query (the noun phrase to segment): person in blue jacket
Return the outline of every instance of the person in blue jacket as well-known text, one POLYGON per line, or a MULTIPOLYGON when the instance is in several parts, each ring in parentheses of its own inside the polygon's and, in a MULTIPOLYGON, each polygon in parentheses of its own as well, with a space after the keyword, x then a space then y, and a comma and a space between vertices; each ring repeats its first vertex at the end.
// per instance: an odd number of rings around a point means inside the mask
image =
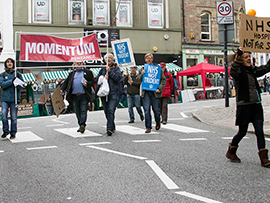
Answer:
POLYGON ((104 56, 105 61, 107 65, 106 67, 102 67, 96 78, 96 82, 98 82, 100 76, 104 76, 108 81, 109 87, 109 95, 102 97, 101 98, 102 103, 107 122, 106 129, 107 127, 107 135, 110 136, 116 131, 114 120, 115 118, 115 111, 118 103, 119 83, 121 79, 122 78, 121 73, 119 66, 115 63, 114 62, 114 58, 113 54, 109 53, 104 56))
POLYGON ((17 129, 17 120, 18 104, 20 103, 21 97, 20 91, 23 87, 19 85, 15 88, 14 83, 14 79, 15 81, 16 77, 23 81, 21 74, 17 71, 15 77, 15 71, 14 69, 15 63, 14 59, 10 58, 8 58, 5 62, 4 64, 5 68, 5 72, 1 73, 0 76, 0 87, 2 88, 1 99, 1 105, 2 127, 3 131, 2 138, 6 138, 9 133, 10 135, 10 139, 14 139, 16 137, 17 129), (10 109, 11 123, 11 128, 9 131, 8 114, 8 109, 10 109), (15 89, 17 90, 17 102, 15 102, 15 89))

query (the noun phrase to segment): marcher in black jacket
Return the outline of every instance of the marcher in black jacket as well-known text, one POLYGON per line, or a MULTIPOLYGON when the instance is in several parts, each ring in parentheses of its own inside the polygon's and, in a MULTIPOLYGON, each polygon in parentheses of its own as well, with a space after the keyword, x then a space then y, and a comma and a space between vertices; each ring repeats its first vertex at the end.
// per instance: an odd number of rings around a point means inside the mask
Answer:
POLYGON ((262 76, 270 71, 270 59, 266 65, 260 66, 258 67, 252 66, 250 52, 243 52, 241 48, 238 48, 237 52, 234 56, 234 60, 231 67, 230 74, 233 78, 235 82, 237 107, 236 114, 236 123, 239 127, 239 131, 233 138, 231 143, 229 143, 229 147, 226 156, 230 161, 235 162, 241 162, 241 160, 237 157, 236 152, 238 145, 242 138, 246 135, 249 123, 251 122, 254 126, 255 132, 257 139, 257 144, 259 157, 261 161, 261 165, 265 167, 270 167, 270 162, 268 159, 268 151, 265 147, 265 139, 263 129, 263 110, 261 102, 260 90, 259 85, 256 78, 262 76))
POLYGON ((84 133, 86 124, 87 116, 88 104, 90 100, 91 102, 92 96, 92 87, 94 87, 94 79, 92 71, 88 70, 82 66, 84 66, 84 62, 76 62, 73 64, 75 67, 74 71, 70 72, 69 76, 68 77, 62 85, 60 90, 65 91, 66 89, 67 95, 67 100, 69 100, 73 101, 73 106, 75 109, 76 116, 80 127, 77 131, 78 132, 84 133))

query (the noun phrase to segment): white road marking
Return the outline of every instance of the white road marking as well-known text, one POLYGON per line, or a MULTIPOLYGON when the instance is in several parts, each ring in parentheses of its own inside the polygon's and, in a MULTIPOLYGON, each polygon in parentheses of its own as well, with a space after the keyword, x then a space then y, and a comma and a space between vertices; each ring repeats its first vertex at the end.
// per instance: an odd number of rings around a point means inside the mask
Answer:
POLYGON ((99 122, 88 122, 85 124, 97 124, 99 122))
POLYGON ((56 119, 52 119, 53 122, 64 124, 69 124, 69 122, 59 121, 61 120, 56 119))
POLYGON ((189 117, 182 112, 180 112, 180 113, 183 118, 187 118, 189 117))
POLYGON ((79 128, 62 128, 60 129, 54 129, 54 130, 59 132, 70 136, 75 138, 84 137, 91 137, 102 136, 102 135, 91 131, 85 130, 85 132, 83 133, 77 132, 77 129, 79 128))
POLYGON ((223 203, 218 201, 217 201, 207 198, 197 195, 183 191, 179 191, 181 192, 176 192, 176 194, 177 194, 188 197, 194 199, 204 202, 209 203, 223 203))
POLYGON ((270 138, 265 138, 265 140, 270 141, 270 138))
POLYGON ((160 140, 134 140, 131 142, 138 143, 142 143, 155 142, 163 142, 160 140))
POLYGON ((18 127, 18 130, 27 129, 33 128, 31 127, 18 127))
POLYGON ((53 124, 51 125, 46 125, 46 127, 51 127, 62 126, 66 124, 53 124))
MULTIPOLYGON (((230 140, 234 138, 232 137, 221 137, 221 139, 228 140, 230 140)), ((251 139, 249 137, 245 137, 242 139, 251 139)), ((270 141, 270 140, 269 139, 269 141, 270 141)))
MULTIPOLYGON (((141 134, 145 134, 145 129, 143 129, 135 127, 128 125, 118 125, 116 130, 119 131, 130 134, 135 135, 141 134)), ((152 132, 148 134, 159 134, 159 133, 151 131, 152 132)))
POLYGON ((178 120, 184 120, 184 118, 168 118, 169 121, 178 120))
POLYGON ((193 133, 210 132, 208 131, 195 128, 188 127, 180 125, 172 124, 168 124, 166 125, 162 125, 162 129, 163 128, 175 131, 186 133, 193 133))
POLYGON ((84 143, 78 144, 81 146, 94 145, 100 145, 107 144, 111 144, 111 142, 97 142, 95 143, 84 143))
POLYGON ((25 149, 29 150, 33 150, 46 149, 59 148, 56 146, 45 146, 43 147, 38 147, 28 148, 25 149))
POLYGON ((107 152, 116 154, 129 157, 138 159, 143 160, 147 159, 147 158, 134 155, 129 154, 116 151, 104 148, 93 146, 86 146, 90 148, 99 150, 107 152))
POLYGON ((168 177, 156 163, 152 160, 146 160, 146 162, 152 169, 160 179, 165 185, 168 189, 179 189, 179 187, 168 177))
POLYGON ((1 150, 0 149, 0 153, 3 153, 5 151, 1 150))
POLYGON ((19 132, 16 134, 16 138, 11 140, 9 140, 13 143, 28 142, 35 141, 39 141, 44 140, 32 132, 30 131, 26 131, 24 132, 19 132))
POLYGON ((184 139, 178 139, 181 141, 204 141, 208 139, 205 138, 188 138, 184 139))

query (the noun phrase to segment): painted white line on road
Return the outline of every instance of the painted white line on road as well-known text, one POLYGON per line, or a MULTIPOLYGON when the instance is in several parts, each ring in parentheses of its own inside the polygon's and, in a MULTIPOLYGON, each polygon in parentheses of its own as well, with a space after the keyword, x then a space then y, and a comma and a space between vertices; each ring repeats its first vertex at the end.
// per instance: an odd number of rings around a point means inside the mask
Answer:
POLYGON ((97 142, 95 143, 84 143, 78 144, 81 146, 94 145, 100 145, 107 144, 111 144, 111 142, 97 142))
POLYGON ((99 122, 88 122, 85 124, 97 124, 99 122))
MULTIPOLYGON (((232 137, 221 137, 221 139, 228 140, 230 140, 234 138, 232 137)), ((249 137, 245 137, 242 139, 251 139, 249 137)))
POLYGON ((184 139, 178 139, 181 141, 204 141, 208 139, 205 138, 188 138, 184 139))
POLYGON ((180 112, 180 115, 184 118, 188 118, 188 116, 182 112, 180 112))
POLYGON ((163 142, 160 140, 134 140, 131 142, 138 143, 142 143, 155 142, 163 142))
POLYGON ((18 130, 27 129, 33 128, 31 127, 18 127, 18 130))
POLYGON ((152 160, 146 160, 146 162, 152 169, 160 179, 165 185, 167 188, 172 190, 173 189, 179 189, 179 187, 168 177, 156 163, 152 160))
POLYGON ((197 195, 183 191, 179 191, 181 192, 176 192, 176 194, 177 194, 188 197, 194 199, 204 202, 209 203, 223 203, 218 201, 217 201, 207 198, 197 195))
POLYGON ((163 128, 170 130, 181 132, 186 133, 194 133, 209 132, 209 131, 198 129, 184 126, 180 125, 172 124, 168 124, 166 125, 162 125, 162 129, 163 128))
MULTIPOLYGON (((118 125, 117 127, 117 131, 119 131, 130 134, 135 135, 141 134, 145 134, 145 129, 143 129, 135 127, 128 125, 118 125)), ((159 134, 159 133, 151 131, 150 135, 151 134, 159 134)))
POLYGON ((93 146, 86 146, 90 148, 99 150, 107 152, 116 154, 129 157, 138 159, 143 160, 147 159, 147 158, 134 155, 129 154, 116 151, 104 148, 93 146))
POLYGON ((85 132, 83 133, 77 132, 77 129, 79 128, 62 128, 60 129, 54 129, 54 130, 59 132, 70 136, 75 138, 84 137, 91 137, 102 136, 102 135, 91 131, 85 130, 85 132))
POLYGON ((56 119, 52 119, 53 122, 65 124, 69 124, 69 122, 59 121, 61 120, 56 119))
POLYGON ((3 153, 5 151, 1 150, 0 149, 0 153, 3 153))
POLYGON ((51 125, 46 125, 46 127, 51 127, 62 126, 66 124, 53 124, 51 125))
POLYGON ((24 132, 19 132, 16 134, 16 138, 11 140, 9 140, 13 143, 27 142, 38 141, 42 141, 43 139, 38 136, 30 131, 26 131, 24 132))
POLYGON ((43 147, 38 147, 28 148, 25 149, 29 150, 33 150, 46 149, 59 148, 56 146, 45 146, 43 147))
POLYGON ((265 140, 270 141, 270 138, 265 138, 265 140))
POLYGON ((180 120, 184 120, 184 118, 168 118, 169 121, 180 120))

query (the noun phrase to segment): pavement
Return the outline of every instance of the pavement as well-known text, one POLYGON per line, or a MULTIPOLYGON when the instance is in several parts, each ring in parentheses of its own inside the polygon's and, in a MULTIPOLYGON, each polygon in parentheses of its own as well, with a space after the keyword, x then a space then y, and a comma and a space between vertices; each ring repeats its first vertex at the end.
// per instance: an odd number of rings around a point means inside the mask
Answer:
MULTIPOLYGON (((235 99, 233 100, 230 99, 229 107, 225 107, 225 105, 208 108, 201 109, 195 112, 193 112, 193 117, 204 123, 215 125, 222 127, 235 129, 237 131, 239 126, 235 126, 235 122, 236 108, 235 99)), ((266 137, 270 137, 270 94, 266 93, 261 94, 262 98, 262 102, 264 113, 264 132, 266 137)), ((254 133, 254 129, 252 124, 249 124, 249 128, 247 132, 254 133)))

